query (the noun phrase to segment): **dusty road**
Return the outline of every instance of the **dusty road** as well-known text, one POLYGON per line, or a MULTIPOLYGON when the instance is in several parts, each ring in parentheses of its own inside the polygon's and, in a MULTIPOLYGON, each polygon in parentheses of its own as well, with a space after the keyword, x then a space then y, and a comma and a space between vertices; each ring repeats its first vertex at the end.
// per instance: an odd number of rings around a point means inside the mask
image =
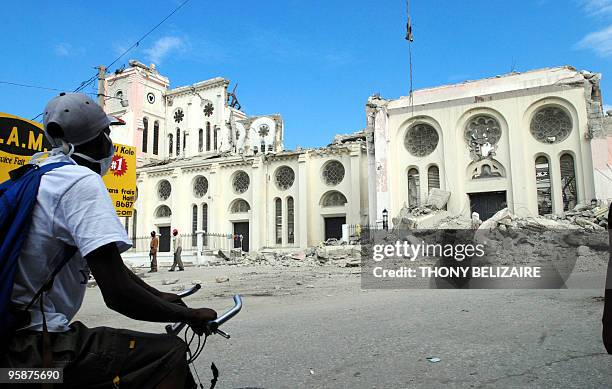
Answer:
MULTIPOLYGON (((217 336, 209 338, 204 354, 196 363, 197 370, 206 387, 210 377, 209 362, 214 361, 222 373, 217 388, 391 388, 424 387, 492 388, 496 387, 599 388, 612 387, 612 356, 605 355, 601 340, 602 291, 596 290, 397 290, 360 290, 359 268, 319 267, 221 267, 193 269, 178 273, 161 272, 144 280, 167 291, 178 284, 188 285, 193 281, 203 281, 204 288, 187 302, 192 306, 210 306, 221 312, 232 304, 231 295, 240 292, 244 298, 244 310, 225 327, 233 339, 227 340, 217 336), (180 278, 177 284, 162 286, 162 279, 180 278), (230 277, 230 282, 215 283, 217 276, 230 277), (442 360, 434 364, 425 359, 432 355, 442 360)), ((104 306, 98 288, 88 289, 83 307, 77 318, 90 326, 105 325, 159 332, 163 332, 163 325, 132 321, 109 310, 104 306)))

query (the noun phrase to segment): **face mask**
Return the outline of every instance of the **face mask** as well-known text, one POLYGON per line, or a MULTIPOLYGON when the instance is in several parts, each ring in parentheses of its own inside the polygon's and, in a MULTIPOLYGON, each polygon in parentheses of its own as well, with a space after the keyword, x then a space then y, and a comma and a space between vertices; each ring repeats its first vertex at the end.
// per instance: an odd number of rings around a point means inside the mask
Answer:
POLYGON ((100 167, 100 175, 103 176, 107 173, 111 165, 112 160, 114 155, 114 147, 112 141, 106 132, 105 135, 110 144, 109 153, 108 151, 108 156, 99 160, 96 160, 87 155, 80 153, 75 153, 72 146, 68 156, 75 155, 80 157, 90 162, 94 163, 98 163, 100 167))

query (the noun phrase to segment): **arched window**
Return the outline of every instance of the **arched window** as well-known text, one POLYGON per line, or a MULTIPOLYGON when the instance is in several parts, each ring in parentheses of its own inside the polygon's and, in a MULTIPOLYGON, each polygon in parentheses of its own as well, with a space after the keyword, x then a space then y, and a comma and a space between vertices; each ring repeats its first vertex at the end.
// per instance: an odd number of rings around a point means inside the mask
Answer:
POLYGON ((176 155, 179 156, 180 154, 180 130, 178 127, 176 130, 176 155))
POLYGON ((431 192, 431 189, 436 188, 440 189, 440 185, 439 168, 435 165, 433 165, 429 167, 428 172, 428 192, 431 192))
POLYGON ((183 131, 183 136, 182 151, 182 155, 185 156, 185 151, 187 140, 187 135, 188 135, 186 131, 184 133, 183 131))
POLYGON ((216 128, 213 129, 214 139, 214 150, 217 150, 218 146, 218 129, 216 128))
POLYGON ((159 150, 158 146, 159 140, 159 122, 156 120, 154 123, 153 143, 153 153, 154 155, 158 155, 159 150))
POLYGON ((289 244, 293 244, 295 241, 295 229, 294 225, 295 221, 294 212, 294 201, 293 197, 288 197, 287 200, 287 239, 289 244))
POLYGON ((246 201, 242 199, 238 199, 232 203, 231 209, 231 213, 245 213, 249 211, 250 211, 250 206, 246 201))
POLYGON ((207 237, 209 232, 208 229, 208 205, 209 204, 205 203, 202 206, 202 230, 205 232, 204 237, 204 241, 203 243, 206 247, 208 243, 207 237))
POLYGON ((198 136, 198 151, 201 152, 203 151, 203 129, 199 129, 198 136))
POLYGON ((162 205, 158 207, 155 213, 155 217, 158 218, 166 218, 171 216, 172 215, 172 211, 171 210, 168 206, 164 205, 162 205))
POLYGON ((168 144, 169 148, 168 150, 169 156, 172 156, 173 152, 173 136, 172 134, 168 134, 168 144))
POLYGON ((144 116, 143 120, 143 124, 142 141, 142 151, 143 153, 147 153, 148 149, 148 118, 144 116))
POLYGON ((347 200, 345 196, 341 193, 337 191, 331 191, 324 195, 322 199, 321 204, 323 207, 331 207, 344 206, 347 202, 347 200))
POLYGON ((408 172, 408 203, 409 207, 414 207, 420 205, 420 184, 419 173, 416 168, 411 168, 408 172))
POLYGON ((207 122, 206 125, 206 151, 210 151, 211 149, 211 129, 210 122, 207 122))
POLYGON ((282 245, 282 202, 280 198, 276 198, 275 201, 275 228, 276 244, 280 245, 281 243, 282 245))
POLYGON ((571 155, 566 153, 561 156, 560 159, 561 181, 564 211, 572 210, 577 204, 577 187, 575 169, 574 160, 571 155))
POLYGON ((198 210, 197 205, 193 205, 192 208, 192 247, 198 246, 197 245, 197 237, 196 233, 197 229, 197 224, 198 210))
POLYGON ((535 159, 536 189, 537 193, 538 213, 540 215, 552 214, 552 199, 551 184, 549 162, 548 158, 544 156, 540 156, 535 159))

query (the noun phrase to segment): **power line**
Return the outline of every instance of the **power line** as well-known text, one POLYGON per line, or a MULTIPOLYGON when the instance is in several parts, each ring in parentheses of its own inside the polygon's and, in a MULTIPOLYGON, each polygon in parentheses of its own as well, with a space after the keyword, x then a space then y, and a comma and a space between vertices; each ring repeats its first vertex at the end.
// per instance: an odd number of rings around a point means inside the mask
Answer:
MULTIPOLYGON (((130 51, 136 47, 148 36, 179 10, 191 0, 186 0, 179 4, 175 9, 141 37, 127 49, 108 65, 105 67, 108 69, 111 67, 130 51)), ((95 73, 92 77, 85 81, 81 83, 79 87, 74 90, 75 93, 85 88, 94 81, 97 77, 99 73, 95 73)))
POLYGON ((25 84, 3 81, 0 80, 0 84, 5 84, 14 86, 31 88, 47 90, 56 91, 62 91, 59 89, 53 88, 36 85, 25 84))
MULTIPOLYGON (((164 18, 152 28, 141 37, 107 66, 105 67, 108 69, 121 59, 124 56, 129 52, 136 47, 147 37, 173 15, 191 0, 185 0, 164 18)), ((82 82, 73 92, 80 92, 96 80, 98 76, 97 72, 88 79, 82 82)), ((43 114, 41 113, 31 120, 35 120, 43 114)), ((52 90, 58 90, 56 89, 49 89, 52 90)))

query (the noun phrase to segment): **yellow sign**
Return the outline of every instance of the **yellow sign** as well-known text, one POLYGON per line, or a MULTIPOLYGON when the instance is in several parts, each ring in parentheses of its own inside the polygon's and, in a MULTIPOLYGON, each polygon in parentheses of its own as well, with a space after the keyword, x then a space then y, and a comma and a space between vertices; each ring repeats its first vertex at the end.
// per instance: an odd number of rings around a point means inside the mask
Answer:
POLYGON ((5 113, 0 113, 0 183, 9 179, 9 171, 17 168, 29 162, 31 156, 37 152, 50 150, 52 147, 44 135, 42 124, 5 113))
POLYGON ((103 180, 107 188, 119 217, 131 217, 133 213, 134 203, 136 196, 136 148, 132 146, 128 146, 119 144, 115 144, 115 153, 112 160, 110 168, 107 174, 103 176, 103 180))
MULTIPOLYGON (((32 155, 41 151, 49 151, 52 147, 44 135, 42 124, 5 113, 0 113, 0 183, 9 179, 9 172, 29 162, 32 155)), ((132 217, 133 209, 136 194, 136 147, 115 144, 115 153, 109 171, 103 178, 118 215, 122 217, 132 217)))

